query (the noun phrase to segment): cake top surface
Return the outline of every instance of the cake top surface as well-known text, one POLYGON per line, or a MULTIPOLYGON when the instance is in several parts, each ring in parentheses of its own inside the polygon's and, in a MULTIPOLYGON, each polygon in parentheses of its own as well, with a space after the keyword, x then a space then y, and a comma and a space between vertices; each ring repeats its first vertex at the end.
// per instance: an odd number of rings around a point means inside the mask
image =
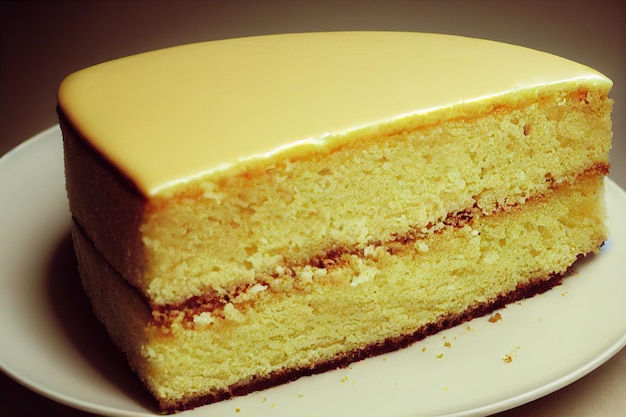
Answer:
POLYGON ((397 32, 330 32, 274 35, 195 43, 127 57, 94 66, 69 75, 61 84, 58 97, 61 111, 92 145, 131 179, 145 195, 155 195, 171 186, 208 173, 223 171, 233 166, 266 159, 285 151, 296 152, 311 146, 330 146, 339 134, 420 114, 428 114, 460 104, 479 102, 516 93, 534 94, 543 87, 564 84, 599 85, 609 90, 612 81, 588 67, 542 52, 496 42, 447 35, 397 32))

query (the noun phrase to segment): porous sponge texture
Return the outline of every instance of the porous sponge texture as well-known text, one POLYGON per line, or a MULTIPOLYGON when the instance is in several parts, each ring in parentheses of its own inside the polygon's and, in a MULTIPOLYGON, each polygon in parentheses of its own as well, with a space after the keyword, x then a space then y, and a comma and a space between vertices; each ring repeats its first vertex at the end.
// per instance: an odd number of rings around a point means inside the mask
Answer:
MULTIPOLYGON (((466 315, 503 295, 562 273, 581 255, 596 251, 605 238, 602 173, 592 172, 548 191, 545 195, 528 199, 524 205, 506 207, 488 215, 478 215, 465 225, 447 225, 401 244, 380 242, 354 252, 341 254, 330 264, 316 266, 294 266, 260 278, 262 282, 208 312, 192 308, 168 311, 166 318, 144 316, 149 308, 137 291, 118 291, 115 286, 126 285, 120 276, 102 280, 101 266, 82 275, 96 311, 107 326, 117 344, 127 353, 131 363, 166 410, 179 409, 199 398, 224 398, 237 388, 295 370, 305 373, 321 363, 330 362, 342 357, 359 358, 359 353, 387 339, 400 337, 415 338, 429 324, 442 322, 450 317, 466 315), (119 305, 129 308, 120 315, 110 309, 119 305), (132 330, 124 316, 145 318, 131 322, 132 330)), ((94 250, 90 256, 101 256, 94 250)))
POLYGON ((304 265, 333 251, 361 249, 414 233, 455 213, 476 207, 486 215, 503 206, 522 204, 528 199, 564 182, 573 181, 576 175, 595 166, 607 166, 611 135, 610 113, 612 102, 603 91, 576 89, 508 106, 495 106, 486 113, 471 113, 448 120, 421 125, 412 119, 396 121, 393 129, 356 131, 334 148, 313 149, 304 157, 278 159, 272 164, 232 175, 218 176, 188 184, 171 194, 151 201, 141 228, 147 266, 138 286, 155 305, 177 305, 191 297, 211 291, 220 294, 233 294, 240 286, 252 285, 260 275, 269 275, 286 266, 304 265))

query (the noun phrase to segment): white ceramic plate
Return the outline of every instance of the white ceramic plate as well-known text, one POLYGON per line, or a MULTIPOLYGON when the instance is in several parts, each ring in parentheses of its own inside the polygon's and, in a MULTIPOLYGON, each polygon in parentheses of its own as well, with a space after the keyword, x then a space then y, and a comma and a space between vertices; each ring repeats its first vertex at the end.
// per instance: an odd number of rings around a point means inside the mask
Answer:
MULTIPOLYGON (((359 362, 347 368, 301 379, 292 383, 186 412, 180 416, 249 416, 269 413, 273 416, 401 416, 482 415, 509 409, 550 393, 580 378, 605 362, 626 344, 626 282, 623 271, 626 254, 626 193, 608 179, 606 185, 611 236, 600 253, 575 265, 574 272, 559 286, 539 296, 511 305, 500 311, 502 319, 494 323, 483 317, 440 333, 401 351, 359 362)), ((85 411, 112 416, 155 416, 158 411, 151 399, 128 369, 122 357, 110 344, 100 325, 96 323, 79 285, 69 230, 70 221, 64 187, 63 162, 60 130, 54 126, 8 153, 0 161, 0 315, 0 368, 19 382, 42 395, 85 411)))

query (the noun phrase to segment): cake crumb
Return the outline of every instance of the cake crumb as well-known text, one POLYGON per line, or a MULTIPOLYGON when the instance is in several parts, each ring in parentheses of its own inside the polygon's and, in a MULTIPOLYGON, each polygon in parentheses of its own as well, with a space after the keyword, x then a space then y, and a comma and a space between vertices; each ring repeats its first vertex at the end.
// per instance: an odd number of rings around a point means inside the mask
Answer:
POLYGON ((236 409, 235 407, 235 412, 238 413, 242 410, 241 409, 237 407, 236 409))
POLYGON ((224 307, 224 313, 225 319, 234 321, 235 322, 241 322, 245 319, 243 315, 233 304, 229 302, 224 307))
POLYGON ((210 311, 205 311, 200 313, 193 316, 193 323, 200 326, 207 326, 213 323, 215 320, 210 311))
POLYGON ((373 245, 369 245, 364 248, 363 253, 364 257, 374 258, 375 259, 379 257, 379 248, 373 245))
POLYGON ((502 320, 502 317, 500 313, 498 312, 497 312, 488 319, 489 322, 494 323, 499 321, 502 320))
POLYGON ((347 379, 349 379, 347 375, 345 376, 339 380, 343 383, 347 381, 349 380, 347 379))
POLYGON ((426 252, 429 250, 429 246, 425 243, 420 241, 417 243, 417 247, 420 252, 426 252))
POLYGON ((568 294, 568 291, 565 291, 560 295, 565 296, 568 294))
POLYGON ((300 394, 299 393, 298 398, 303 398, 304 396, 304 394, 300 394))
POLYGON ((423 347, 422 350, 422 352, 426 352, 427 351, 427 347, 423 347))
POLYGON ((520 348, 519 346, 515 346, 517 347, 511 352, 503 356, 502 359, 503 363, 507 364, 512 362, 515 356, 517 356, 517 350, 518 352, 520 348))
POLYGON ((447 341, 444 343, 445 348, 446 347, 451 347, 451 343, 447 341))
POLYGON ((441 354, 437 354, 436 357, 439 359, 443 358, 443 353, 439 353, 441 354))

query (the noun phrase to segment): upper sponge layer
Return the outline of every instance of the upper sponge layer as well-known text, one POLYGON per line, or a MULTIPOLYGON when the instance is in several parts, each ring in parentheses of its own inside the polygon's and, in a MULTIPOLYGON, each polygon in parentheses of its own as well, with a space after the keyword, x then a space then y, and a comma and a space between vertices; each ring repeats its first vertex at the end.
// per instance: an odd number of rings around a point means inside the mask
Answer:
POLYGON ((341 133, 394 121, 395 129, 405 116, 422 115, 420 123, 428 122, 443 110, 448 117, 462 114, 464 102, 488 106, 494 97, 509 102, 536 96, 540 90, 567 83, 611 89, 611 81, 588 67, 545 53, 495 42, 444 35, 390 32, 333 32, 323 33, 275 35, 191 44, 133 56, 102 64, 72 74, 60 85, 59 96, 60 109, 92 144, 129 177, 145 195, 156 195, 170 186, 205 174, 261 162, 287 151, 296 156, 314 146, 336 147, 346 136, 341 133))

